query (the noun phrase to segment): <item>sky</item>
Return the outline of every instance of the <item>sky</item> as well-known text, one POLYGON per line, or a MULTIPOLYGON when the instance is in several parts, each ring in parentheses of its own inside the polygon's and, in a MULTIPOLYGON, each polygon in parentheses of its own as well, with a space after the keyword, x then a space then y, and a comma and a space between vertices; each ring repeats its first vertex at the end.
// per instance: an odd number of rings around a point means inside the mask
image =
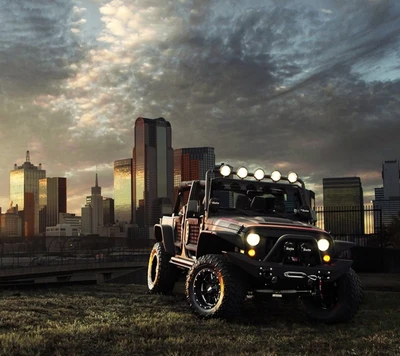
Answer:
POLYGON ((84 0, 0 0, 0 146, 0 205, 5 212, 9 205, 9 174, 15 163, 21 166, 29 149, 32 164, 41 163, 47 177, 67 177, 68 211, 79 215, 98 173, 103 196, 113 197, 113 161, 132 157, 134 124, 137 117, 163 117, 171 123, 174 148, 208 146, 215 148, 216 161, 253 168, 262 167, 267 173, 279 168, 284 175, 295 170, 317 194, 317 203, 322 204, 322 178, 360 176, 366 203, 373 199, 374 188, 382 186, 381 165, 384 160, 400 159, 400 2, 396 0, 84 0))

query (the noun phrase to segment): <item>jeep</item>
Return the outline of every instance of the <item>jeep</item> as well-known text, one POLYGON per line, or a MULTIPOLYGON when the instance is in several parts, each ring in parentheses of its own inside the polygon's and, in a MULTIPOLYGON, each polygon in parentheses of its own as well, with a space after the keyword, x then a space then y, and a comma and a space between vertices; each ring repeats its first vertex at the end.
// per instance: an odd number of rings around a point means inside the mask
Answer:
POLYGON ((300 299, 308 318, 327 323, 347 322, 353 318, 357 311, 363 295, 360 280, 352 268, 352 260, 342 258, 343 252, 353 247, 353 243, 336 240, 327 232, 315 226, 316 220, 310 197, 310 191, 306 189, 305 184, 293 171, 284 177, 278 170, 267 176, 262 168, 250 173, 242 166, 234 172, 231 166, 224 164, 219 168, 211 169, 206 174, 205 179, 181 183, 171 216, 163 216, 154 227, 155 244, 149 256, 147 279, 150 292, 166 294, 171 293, 180 273, 186 272, 185 292, 189 306, 196 315, 203 318, 213 317, 231 319, 239 314, 246 299, 291 298, 300 299))

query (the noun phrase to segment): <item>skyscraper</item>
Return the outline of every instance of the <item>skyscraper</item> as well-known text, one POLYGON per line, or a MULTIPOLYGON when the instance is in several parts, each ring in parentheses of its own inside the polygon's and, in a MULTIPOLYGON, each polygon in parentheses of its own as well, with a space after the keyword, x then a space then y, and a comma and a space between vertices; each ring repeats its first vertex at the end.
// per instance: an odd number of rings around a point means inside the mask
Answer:
POLYGON ((364 231, 363 195, 363 191, 360 178, 358 177, 344 177, 340 178, 323 178, 323 195, 324 219, 325 229, 335 235, 362 235, 364 231))
POLYGON ((396 160, 389 160, 382 163, 382 177, 383 181, 384 199, 389 199, 392 197, 400 197, 400 171, 399 162, 396 160))
POLYGON ((173 180, 174 178, 173 165, 174 156, 171 144, 172 139, 170 123, 163 118, 151 119, 139 117, 135 122, 134 135, 135 145, 133 151, 133 178, 132 182, 133 222, 140 227, 147 227, 157 223, 164 207, 169 202, 172 206, 173 194, 173 180))
POLYGON ((215 157, 214 148, 210 147, 193 147, 191 148, 182 148, 174 150, 174 186, 177 188, 182 181, 199 180, 204 180, 206 172, 210 169, 214 168, 215 164, 215 157))
POLYGON ((131 158, 114 161, 114 200, 115 216, 115 220, 119 222, 131 223, 132 219, 132 158, 131 158))
POLYGON ((59 220, 59 213, 67 213, 67 182, 65 177, 54 177, 52 178, 43 178, 39 180, 39 232, 41 233, 46 231, 46 227, 50 226, 54 226, 60 223, 59 220))
POLYGON ((30 155, 29 151, 26 151, 26 161, 20 166, 14 165, 14 169, 10 173, 10 201, 15 205, 17 205, 21 215, 23 226, 23 235, 27 237, 39 234, 39 179, 46 177, 46 171, 42 169, 41 162, 38 167, 30 163, 30 155))
POLYGON ((82 223, 82 234, 86 235, 93 234, 99 234, 100 229, 103 225, 103 198, 101 195, 101 188, 98 184, 98 176, 96 172, 95 182, 95 186, 91 187, 91 195, 86 197, 86 206, 81 208, 82 215, 81 219, 82 223))
POLYGON ((104 197, 103 200, 103 225, 106 226, 110 226, 114 224, 115 220, 115 212, 114 199, 108 197, 104 197))
POLYGON ((400 177, 399 161, 395 160, 389 160, 382 163, 382 171, 383 187, 379 188, 375 188, 375 200, 373 201, 373 205, 376 210, 375 217, 375 231, 379 231, 382 225, 386 226, 390 225, 394 217, 398 215, 400 211, 400 190, 399 175, 400 177))

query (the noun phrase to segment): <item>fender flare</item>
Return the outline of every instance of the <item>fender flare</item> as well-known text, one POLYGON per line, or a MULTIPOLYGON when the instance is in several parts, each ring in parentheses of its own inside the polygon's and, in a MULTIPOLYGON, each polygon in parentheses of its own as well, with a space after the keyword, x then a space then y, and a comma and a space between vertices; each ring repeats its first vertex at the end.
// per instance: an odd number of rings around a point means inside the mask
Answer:
POLYGON ((175 254, 174 236, 174 232, 172 226, 168 225, 155 224, 153 230, 155 239, 159 242, 162 242, 165 250, 168 254, 173 255, 175 254))
POLYGON ((232 232, 212 231, 202 231, 199 237, 199 241, 197 249, 197 257, 198 257, 206 253, 222 253, 222 250, 226 250, 227 246, 237 247, 241 249, 245 248, 243 240, 241 236, 237 234, 232 232), (209 247, 212 250, 208 250, 209 247), (209 241, 212 239, 214 241, 209 241))
POLYGON ((336 240, 334 241, 335 251, 335 256, 337 256, 342 252, 350 249, 356 246, 356 244, 352 242, 344 241, 340 240, 336 240))

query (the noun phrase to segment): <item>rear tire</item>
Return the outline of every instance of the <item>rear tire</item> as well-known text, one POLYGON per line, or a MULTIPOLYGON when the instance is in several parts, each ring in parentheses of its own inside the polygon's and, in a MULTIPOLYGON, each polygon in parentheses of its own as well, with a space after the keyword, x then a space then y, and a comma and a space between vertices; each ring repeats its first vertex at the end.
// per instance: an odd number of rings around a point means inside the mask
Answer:
POLYGON ((176 266, 169 263, 171 256, 166 252, 162 243, 157 241, 154 245, 150 253, 148 265, 147 278, 148 285, 149 291, 155 293, 168 294, 172 293, 176 280, 178 275, 176 266))
POLYGON ((330 324, 350 321, 355 315, 363 298, 363 292, 360 279, 351 267, 349 271, 334 282, 323 282, 322 287, 322 298, 320 297, 314 299, 310 298, 304 298, 303 301, 307 316, 312 320, 324 322, 330 324))
POLYGON ((186 280, 186 296, 189 304, 193 312, 198 316, 202 318, 217 318, 230 319, 236 316, 240 313, 246 294, 246 289, 240 275, 226 259, 221 255, 208 254, 200 257, 188 272, 186 280))

